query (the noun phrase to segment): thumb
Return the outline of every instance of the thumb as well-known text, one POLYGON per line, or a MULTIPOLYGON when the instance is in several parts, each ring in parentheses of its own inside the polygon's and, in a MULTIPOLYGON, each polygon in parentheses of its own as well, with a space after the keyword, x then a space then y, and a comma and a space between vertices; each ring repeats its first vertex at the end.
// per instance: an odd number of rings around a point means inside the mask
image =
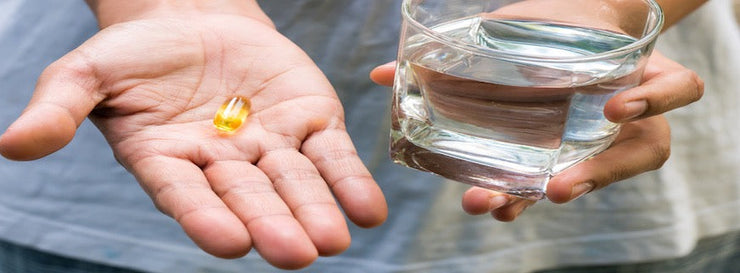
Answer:
POLYGON ((20 116, 0 137, 0 154, 8 159, 17 160, 34 160, 50 154, 62 148, 71 141, 78 127, 95 106, 103 99, 102 95, 97 93, 99 83, 94 75, 94 69, 81 54, 73 52, 56 61, 46 68, 39 78, 31 100, 20 116))
POLYGON ((380 85, 388 86, 392 86, 395 74, 395 70, 396 62, 390 62, 379 66, 375 68, 370 72, 370 76, 371 80, 380 85))

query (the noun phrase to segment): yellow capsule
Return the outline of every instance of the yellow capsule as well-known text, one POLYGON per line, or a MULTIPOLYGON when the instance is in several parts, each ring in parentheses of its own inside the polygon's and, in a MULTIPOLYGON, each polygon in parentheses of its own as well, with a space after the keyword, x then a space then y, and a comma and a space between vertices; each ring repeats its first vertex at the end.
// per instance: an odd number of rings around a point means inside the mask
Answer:
POLYGON ((250 100, 244 97, 237 96, 228 100, 220 107, 215 116, 213 122, 217 129, 223 132, 234 132, 244 123, 249 113, 251 106, 250 100))

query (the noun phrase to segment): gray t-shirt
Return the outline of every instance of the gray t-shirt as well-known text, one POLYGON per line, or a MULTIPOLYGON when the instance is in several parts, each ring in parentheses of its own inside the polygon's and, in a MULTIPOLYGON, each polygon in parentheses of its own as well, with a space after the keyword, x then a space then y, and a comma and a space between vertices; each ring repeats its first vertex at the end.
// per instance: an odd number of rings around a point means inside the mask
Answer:
MULTIPOLYGON (((344 104, 348 129, 361 157, 383 189, 390 207, 389 218, 383 226, 371 229, 351 227, 352 247, 337 257, 320 258, 305 272, 521 272, 563 265, 633 262, 675 257, 689 252, 699 238, 740 229, 740 162, 739 95, 740 35, 732 17, 729 0, 714 0, 659 39, 659 50, 697 71, 707 82, 704 100, 669 114, 673 130, 673 156, 662 169, 621 182, 563 206, 541 201, 512 223, 500 223, 486 216, 469 216, 462 211, 459 200, 467 186, 396 165, 388 159, 389 89, 372 84, 367 76, 372 67, 395 59, 400 19, 400 0, 273 0, 260 2, 282 32, 303 48, 328 75, 344 104)), ((76 258, 156 272, 277 272, 254 252, 242 259, 224 260, 211 257, 193 245, 173 220, 158 212, 130 174, 117 164, 101 134, 86 120, 66 149, 34 162, 12 162, 0 158, 0 239, 76 258)), ((0 2, 0 128, 6 128, 23 109, 43 68, 97 32, 96 22, 83 1, 7 0, 0 2)))

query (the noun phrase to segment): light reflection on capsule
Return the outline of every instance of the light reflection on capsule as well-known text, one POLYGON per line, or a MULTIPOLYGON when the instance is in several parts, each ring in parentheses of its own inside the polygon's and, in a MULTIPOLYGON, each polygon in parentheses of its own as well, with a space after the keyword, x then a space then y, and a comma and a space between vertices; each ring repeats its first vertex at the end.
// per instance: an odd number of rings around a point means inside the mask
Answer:
POLYGON ((245 97, 237 96, 228 100, 221 105, 214 118, 213 123, 218 130, 224 132, 233 132, 240 128, 246 119, 250 111, 251 103, 249 99, 245 97))

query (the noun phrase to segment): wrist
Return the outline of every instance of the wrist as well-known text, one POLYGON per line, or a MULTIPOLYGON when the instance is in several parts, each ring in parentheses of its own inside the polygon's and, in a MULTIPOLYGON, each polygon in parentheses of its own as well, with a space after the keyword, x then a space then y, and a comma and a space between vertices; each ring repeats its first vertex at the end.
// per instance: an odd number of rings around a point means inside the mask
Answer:
POLYGON ((101 29, 117 23, 141 19, 155 18, 180 17, 192 18, 192 16, 206 14, 226 14, 244 16, 252 18, 263 22, 269 25, 273 25, 271 21, 264 13, 259 6, 256 0, 128 0, 124 1, 118 0, 85 0, 97 18, 99 25, 101 29))

